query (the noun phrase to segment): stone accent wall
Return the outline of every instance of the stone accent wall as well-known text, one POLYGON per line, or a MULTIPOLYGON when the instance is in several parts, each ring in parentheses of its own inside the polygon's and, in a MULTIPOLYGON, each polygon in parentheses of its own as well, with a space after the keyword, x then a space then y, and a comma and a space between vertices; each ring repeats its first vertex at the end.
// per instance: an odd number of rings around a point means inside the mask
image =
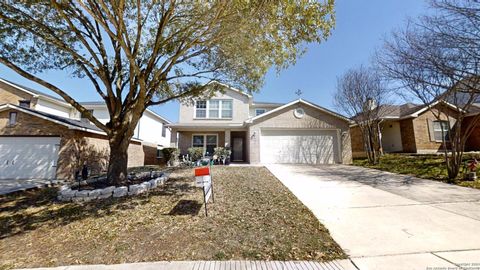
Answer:
POLYGON ((410 153, 415 153, 417 148, 416 149, 415 134, 415 130, 413 124, 413 118, 409 118, 411 119, 400 120, 400 125, 402 144, 403 152, 410 153))
POLYGON ((260 163, 260 144, 259 144, 262 128, 308 129, 332 129, 340 131, 341 151, 341 162, 345 164, 350 164, 352 161, 352 151, 351 144, 349 123, 336 117, 307 105, 299 105, 305 110, 305 115, 300 119, 296 118, 292 112, 298 107, 294 105, 275 113, 260 119, 251 125, 248 131, 249 145, 249 159, 250 163, 260 163))
POLYGON ((362 134, 360 129, 358 126, 354 126, 350 128, 351 139, 352 155, 353 158, 366 157, 366 155, 364 147, 362 134))
POLYGON ((31 107, 33 107, 37 100, 33 98, 33 96, 17 89, 9 85, 2 82, 0 82, 0 104, 7 104, 7 103, 15 105, 19 105, 19 101, 22 100, 30 100, 31 102, 31 107))
MULTIPOLYGON (((0 136, 57 136, 61 138, 57 166, 57 179, 63 179, 70 180, 74 179, 75 172, 81 169, 85 161, 90 169, 92 174, 99 174, 106 171, 109 153, 109 145, 106 136, 70 129, 62 125, 54 123, 50 121, 17 111, 17 124, 12 127, 8 127, 8 118, 10 110, 0 112, 0 136)), ((129 147, 128 152, 129 157, 128 164, 129 167, 140 166, 144 166, 144 154, 141 142, 132 141, 129 147)))
POLYGON ((223 147, 225 144, 225 132, 223 131, 197 131, 193 132, 189 131, 179 131, 178 148, 179 148, 182 155, 186 155, 188 152, 188 148, 192 147, 192 135, 203 134, 218 134, 218 140, 217 145, 223 147))

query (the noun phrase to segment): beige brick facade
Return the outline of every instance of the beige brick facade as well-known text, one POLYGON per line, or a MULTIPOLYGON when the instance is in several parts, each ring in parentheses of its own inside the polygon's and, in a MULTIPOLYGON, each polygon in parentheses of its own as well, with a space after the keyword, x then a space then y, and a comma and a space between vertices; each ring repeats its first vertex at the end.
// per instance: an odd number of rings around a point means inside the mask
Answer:
MULTIPOLYGON (((57 136, 61 138, 57 165, 57 178, 70 180, 74 178, 75 172, 81 168, 82 164, 86 161, 93 174, 98 174, 105 171, 108 163, 109 145, 106 136, 70 129, 65 126, 32 115, 17 111, 17 124, 12 127, 8 127, 8 119, 10 110, 0 111, 0 136, 57 136)), ((141 142, 132 141, 129 147, 128 152, 129 157, 128 164, 129 167, 140 166, 144 165, 144 154, 141 142)))
POLYGON ((247 136, 249 145, 249 163, 260 163, 260 137, 262 128, 289 129, 326 129, 337 130, 340 137, 340 149, 341 154, 338 161, 345 164, 350 164, 352 161, 352 153, 349 126, 349 122, 348 122, 330 114, 304 104, 300 105, 305 110, 305 115, 300 119, 295 117, 293 112, 299 106, 293 105, 285 108, 279 111, 259 119, 250 125, 247 136))
POLYGON ((23 100, 27 100, 31 101, 31 106, 33 107, 36 102, 36 100, 33 96, 29 94, 19 90, 14 87, 8 85, 4 83, 0 83, 0 104, 7 104, 7 103, 15 105, 19 105, 19 101, 23 100))

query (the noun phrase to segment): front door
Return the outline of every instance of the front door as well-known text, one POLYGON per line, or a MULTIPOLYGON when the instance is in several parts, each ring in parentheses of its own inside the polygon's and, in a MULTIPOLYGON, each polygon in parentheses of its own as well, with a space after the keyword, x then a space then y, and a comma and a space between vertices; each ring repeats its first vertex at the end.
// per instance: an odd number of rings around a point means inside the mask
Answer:
POLYGON ((239 137, 235 137, 234 139, 233 137, 233 149, 232 153, 233 157, 233 161, 244 161, 243 158, 243 138, 239 137))

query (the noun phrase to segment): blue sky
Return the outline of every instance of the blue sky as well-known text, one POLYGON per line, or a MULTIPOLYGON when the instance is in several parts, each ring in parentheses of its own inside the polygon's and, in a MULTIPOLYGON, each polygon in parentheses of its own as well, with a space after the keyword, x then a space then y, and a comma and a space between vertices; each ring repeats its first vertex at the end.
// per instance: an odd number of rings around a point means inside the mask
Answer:
MULTIPOLYGON (((302 98, 306 99, 325 107, 335 110, 332 103, 337 77, 350 68, 363 64, 367 65, 374 50, 382 45, 382 39, 389 34, 392 30, 403 26, 407 17, 414 17, 426 12, 427 2, 422 0, 337 0, 336 7, 336 26, 329 39, 321 44, 309 44, 307 53, 292 66, 278 74, 274 71, 267 73, 264 86, 253 96, 256 101, 283 102, 288 102, 297 98, 294 93, 298 88, 303 91, 302 98)), ((88 79, 74 79, 61 72, 42 73, 41 77, 47 79, 66 90, 76 99, 82 101, 100 100, 98 96, 92 88, 88 79)), ((173 122, 177 122, 179 105, 176 101, 167 104, 150 108, 173 122)), ((40 90, 44 89, 34 83, 28 81, 4 67, 0 65, 0 77, 40 90)), ((46 93, 52 93, 45 89, 46 93)))

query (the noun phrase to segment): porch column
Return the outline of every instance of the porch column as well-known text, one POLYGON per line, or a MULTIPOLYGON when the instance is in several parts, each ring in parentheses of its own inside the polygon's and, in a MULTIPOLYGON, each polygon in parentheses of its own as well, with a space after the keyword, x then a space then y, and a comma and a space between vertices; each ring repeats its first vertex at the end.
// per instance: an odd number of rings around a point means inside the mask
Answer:
POLYGON ((229 130, 225 130, 225 147, 231 147, 231 131, 229 130))
POLYGON ((178 136, 177 131, 176 129, 171 129, 170 144, 171 147, 178 147, 178 143, 177 140, 178 136))

